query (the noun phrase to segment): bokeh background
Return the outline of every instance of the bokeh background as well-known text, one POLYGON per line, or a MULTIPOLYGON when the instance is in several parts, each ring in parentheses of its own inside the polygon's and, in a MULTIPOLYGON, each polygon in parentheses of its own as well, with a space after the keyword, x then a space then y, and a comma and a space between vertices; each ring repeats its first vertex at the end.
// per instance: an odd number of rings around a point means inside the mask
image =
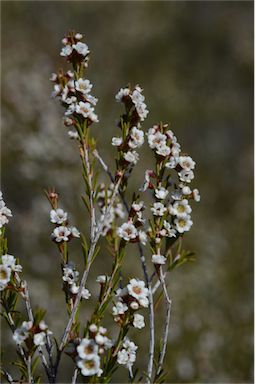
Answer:
MULTIPOLYGON (((253 3, 246 1, 155 2, 65 1, 2 1, 2 188, 7 205, 12 209, 14 216, 8 228, 9 238, 9 252, 20 258, 24 268, 24 276, 29 280, 34 304, 47 308, 46 321, 57 336, 61 334, 66 318, 57 250, 50 240, 51 226, 48 219, 49 207, 43 192, 44 187, 55 186, 61 195, 62 206, 70 212, 73 223, 85 232, 87 218, 79 197, 83 190, 80 174, 80 165, 74 142, 69 140, 61 121, 63 111, 51 97, 50 73, 66 63, 58 55, 65 32, 71 28, 83 33, 92 52, 88 76, 94 85, 93 94, 99 98, 97 110, 100 120, 93 130, 102 154, 107 162, 113 166, 113 152, 110 144, 112 136, 116 134, 116 123, 122 107, 113 100, 116 91, 129 82, 143 86, 150 113, 144 125, 145 130, 158 121, 170 122, 184 150, 190 153, 197 163, 195 184, 200 190, 203 199, 193 210, 194 227, 185 238, 186 249, 196 250, 197 260, 178 269, 169 276, 169 284, 173 305, 166 366, 168 371, 167 382, 172 383, 253 383, 253 116, 253 3)), ((94 281, 95 276, 109 269, 111 260, 104 247, 93 268, 89 286, 95 301, 98 289, 94 281)), ((132 177, 132 187, 139 186, 151 156, 149 151, 144 149, 143 157, 132 177)), ((145 330, 133 333, 141 351, 138 365, 143 370, 148 351, 146 342, 148 335, 145 330)), ((125 270, 130 276, 140 274, 137 251, 132 248, 126 261, 125 270)), ((7 362, 13 355, 14 346, 9 332, 4 329, 2 336, 7 346, 2 362, 7 362)), ((67 358, 59 378, 60 382, 70 382, 72 368, 67 358)), ((112 381, 124 383, 127 379, 127 371, 121 368, 112 381)), ((157 333, 161 334, 164 305, 158 311, 157 333)), ((79 266, 80 251, 74 243, 72 257, 79 266)), ((83 315, 86 322, 90 306, 89 301, 83 315)))

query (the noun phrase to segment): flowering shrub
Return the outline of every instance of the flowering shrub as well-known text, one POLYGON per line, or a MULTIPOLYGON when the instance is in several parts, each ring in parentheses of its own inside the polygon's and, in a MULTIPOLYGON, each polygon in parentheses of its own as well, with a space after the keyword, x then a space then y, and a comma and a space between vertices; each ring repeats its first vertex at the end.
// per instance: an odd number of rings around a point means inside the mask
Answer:
MULTIPOLYGON (((63 47, 60 53, 72 67, 66 72, 61 70, 51 75, 51 80, 54 84, 53 97, 59 100, 64 109, 64 124, 68 129, 68 136, 76 142, 81 162, 85 192, 82 197, 90 224, 90 231, 88 239, 74 226, 70 225, 67 212, 62 208, 58 193, 54 189, 45 191, 50 204, 50 221, 53 225, 51 237, 59 252, 62 274, 62 285, 66 303, 68 318, 61 340, 56 339, 44 320, 46 312, 32 309, 27 282, 21 278, 22 267, 14 256, 8 254, 5 230, 13 213, 6 206, 1 195, 0 205, 1 251, 0 282, 2 315, 9 325, 17 351, 18 361, 14 363, 20 370, 19 381, 33 383, 41 381, 36 369, 38 357, 42 363, 49 383, 56 383, 63 351, 73 360, 73 376, 69 380, 73 383, 86 378, 86 382, 111 382, 113 373, 121 366, 126 367, 130 383, 136 380, 151 383, 164 382, 165 372, 163 364, 166 352, 171 310, 171 301, 167 285, 167 276, 170 271, 193 258, 193 253, 182 249, 182 240, 185 232, 189 231, 193 224, 191 217, 191 202, 200 200, 198 189, 191 189, 190 184, 194 178, 195 163, 189 155, 185 154, 168 124, 159 123, 148 129, 146 135, 141 127, 148 114, 143 91, 139 85, 121 88, 116 95, 116 101, 122 104, 124 108, 118 124, 120 135, 112 138, 112 144, 116 149, 116 169, 111 172, 100 155, 91 132, 93 125, 99 122, 95 109, 98 100, 91 94, 92 84, 83 76, 88 66, 90 52, 80 33, 71 32, 62 40, 63 47), (85 322, 79 319, 79 311, 82 301, 90 299, 88 276, 94 260, 100 256, 99 240, 105 236, 113 256, 111 274, 97 276, 98 297, 91 315, 85 322), (139 191, 134 193, 130 204, 126 198, 126 192, 132 171, 139 161, 139 151, 146 138, 155 160, 155 169, 146 169, 144 181, 139 191), (151 331, 148 343, 148 359, 146 372, 138 372, 136 361, 139 357, 139 347, 128 336, 130 329, 136 328, 139 333, 147 325, 151 331), (144 279, 126 277, 123 262, 129 243, 133 243, 134 251, 140 260, 144 279), (84 269, 80 275, 70 257, 68 244, 72 241, 79 241, 84 259, 84 269), (155 303, 161 299, 165 300, 166 315, 162 335, 155 335, 155 303), (110 312, 119 335, 114 339, 104 325, 104 317, 110 312), (109 177, 109 186, 99 182, 99 171, 106 172, 109 177), (24 302, 25 313, 15 310, 19 298, 24 302), (146 246, 151 256, 145 257, 146 246), (142 199, 151 199, 147 206, 142 199)), ((2 373, 10 384, 15 381, 3 366, 2 373)))

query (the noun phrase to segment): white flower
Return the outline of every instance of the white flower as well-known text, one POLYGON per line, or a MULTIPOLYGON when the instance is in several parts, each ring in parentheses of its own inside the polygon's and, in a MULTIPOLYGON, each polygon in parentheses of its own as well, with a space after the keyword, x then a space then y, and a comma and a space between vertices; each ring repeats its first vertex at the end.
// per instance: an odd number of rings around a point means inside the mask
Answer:
POLYGON ((7 225, 9 221, 8 217, 12 217, 12 214, 10 209, 6 207, 5 202, 3 200, 2 196, 2 192, 0 192, 1 196, 0 194, 0 228, 2 228, 6 223, 7 225))
POLYGON ((131 368, 134 363, 136 359, 136 354, 137 346, 126 337, 126 338, 124 341, 123 346, 124 348, 119 351, 117 357, 117 361, 120 365, 124 365, 128 368, 131 368))
POLYGON ((60 53, 61 56, 66 57, 70 55, 71 55, 73 48, 69 45, 67 45, 63 47, 60 53))
POLYGON ((137 310, 139 308, 139 304, 135 301, 134 301, 130 303, 130 307, 134 310, 137 310))
POLYGON ((4 265, 0 265, 0 290, 3 290, 6 286, 10 280, 11 276, 11 270, 8 266, 4 265))
POLYGON ((127 241, 129 241, 136 238, 138 234, 137 230, 133 224, 131 223, 123 223, 117 230, 117 232, 118 236, 122 238, 127 241))
POLYGON ((181 233, 185 232, 190 230, 191 226, 193 225, 193 223, 189 215, 188 215, 184 217, 177 217, 174 221, 174 223, 178 232, 181 233))
POLYGON ((77 281, 79 274, 79 272, 75 270, 70 266, 67 266, 63 268, 63 276, 62 278, 64 282, 65 280, 68 284, 72 284, 77 281))
POLYGON ((168 138, 172 140, 175 138, 174 134, 172 130, 168 130, 165 132, 168 138))
POLYGON ((158 254, 154 254, 153 256, 152 254, 152 263, 162 265, 164 265, 166 261, 166 257, 165 257, 162 255, 158 254))
POLYGON ((77 365, 81 370, 81 374, 84 376, 92 376, 96 374, 100 371, 100 360, 99 356, 94 354, 89 357, 86 357, 86 359, 80 360, 78 361, 77 365))
POLYGON ((174 201, 175 200, 181 200, 182 198, 182 191, 178 189, 177 189, 175 190, 171 193, 171 196, 174 201))
POLYGON ((172 156, 169 159, 169 160, 165 165, 166 168, 173 169, 177 166, 178 162, 178 157, 172 156))
POLYGON ((192 193, 193 193, 193 197, 196 202, 200 202, 201 196, 200 198, 200 194, 198 190, 199 189, 194 189, 192 193))
POLYGON ((155 196, 159 199, 165 199, 169 192, 167 191, 168 190, 162 187, 160 187, 156 189, 155 192, 155 196))
POLYGON ((176 201, 173 205, 169 207, 169 213, 178 217, 185 217, 192 212, 192 210, 188 203, 188 199, 184 199, 180 201, 176 201))
POLYGON ((32 328, 33 324, 30 320, 29 322, 24 321, 21 326, 14 331, 13 338, 16 343, 17 344, 19 345, 25 340, 29 337, 29 330, 32 328))
POLYGON ((89 117, 94 110, 90 103, 86 102, 85 103, 81 101, 76 105, 75 111, 76 113, 80 114, 85 118, 89 117))
POLYGON ((138 105, 144 102, 145 98, 141 93, 142 91, 142 89, 137 85, 130 96, 132 100, 132 102, 136 105, 138 105))
POLYGON ((109 277, 105 275, 99 275, 98 277, 97 275, 96 282, 97 282, 101 284, 105 284, 107 280, 108 278, 109 280, 109 277))
POLYGON ((97 104, 98 100, 97 98, 91 95, 86 94, 86 101, 87 101, 94 106, 97 104))
POLYGON ((130 93, 130 89, 128 88, 121 88, 116 95, 115 98, 118 102, 121 102, 123 98, 124 97, 129 95, 130 93))
POLYGON ((115 316, 123 314, 128 310, 128 306, 124 303, 123 304, 120 300, 119 303, 118 301, 112 309, 112 313, 114 317, 115 316))
POLYGON ((97 332, 98 328, 95 324, 90 324, 89 329, 89 331, 93 333, 97 332))
POLYGON ((75 89, 80 92, 84 94, 88 94, 91 90, 93 86, 90 82, 89 80, 80 78, 76 81, 75 82, 75 89))
POLYGON ((148 133, 148 143, 151 149, 157 148, 161 146, 166 145, 166 139, 167 139, 166 135, 165 135, 158 131, 158 132, 152 134, 148 133))
POLYGON ((95 336, 95 340, 97 344, 102 346, 103 345, 105 344, 105 340, 108 338, 104 336, 99 333, 95 336))
POLYGON ((53 236, 55 241, 57 242, 68 241, 71 233, 70 229, 64 226, 58 226, 60 227, 56 227, 53 231, 53 236))
POLYGON ((43 331, 44 331, 48 329, 48 327, 44 320, 41 320, 39 323, 39 328, 43 331))
POLYGON ((147 107, 145 103, 140 103, 138 104, 137 102, 136 106, 136 110, 141 121, 144 121, 147 116, 149 112, 147 109, 147 107))
POLYGON ((133 324, 135 328, 141 329, 145 327, 144 316, 143 316, 139 314, 134 314, 134 317, 133 324))
POLYGON ((194 178, 194 174, 192 170, 188 171, 187 171, 183 169, 179 172, 178 173, 180 180, 184 182, 188 182, 188 183, 192 181, 194 178))
POLYGON ((160 155, 161 156, 165 157, 169 155, 171 151, 170 147, 164 144, 162 145, 157 145, 156 149, 156 153, 160 155))
POLYGON ((147 308, 149 304, 149 301, 147 297, 143 297, 139 299, 139 304, 143 307, 147 308))
POLYGON ((88 116, 89 119, 93 122, 99 122, 98 116, 93 112, 90 112, 88 116))
MULTIPOLYGON (((82 290, 81 297, 86 300, 90 298, 91 294, 88 289, 87 289, 83 287, 82 290)), ((68 284, 72 284, 70 288, 71 293, 75 295, 78 294, 79 289, 80 287, 74 283, 70 283, 68 284)))
POLYGON ((80 233, 76 227, 73 226, 68 229, 70 230, 73 237, 79 238, 80 237, 80 233))
POLYGON ((153 204, 153 207, 151 207, 151 212, 152 210, 153 215, 158 216, 163 216, 164 214, 167 210, 167 209, 162 203, 158 202, 157 202, 153 204))
POLYGON ((144 245, 146 245, 147 240, 147 236, 145 232, 143 231, 139 231, 139 241, 144 245))
POLYGON ((80 55, 84 56, 84 57, 88 55, 89 51, 88 47, 85 43, 79 42, 77 43, 72 45, 72 48, 76 50, 80 55))
POLYGON ((180 156, 179 159, 179 163, 182 168, 187 171, 189 171, 195 168, 195 164, 196 164, 190 156, 180 156))
POLYGON ((53 223, 59 224, 63 224, 67 219, 67 213, 63 210, 59 208, 58 209, 50 211, 50 221, 53 223))
POLYGON ((16 272, 21 272, 22 270, 22 266, 20 265, 16 265, 16 258, 14 256, 7 254, 6 254, 2 256, 2 262, 4 266, 8 267, 12 270, 16 272))
POLYGON ((145 286, 145 285, 144 281, 136 279, 131 279, 127 287, 129 295, 130 295, 138 300, 140 304, 140 300, 144 298, 147 298, 148 293, 148 289, 145 286))
POLYGON ((142 210, 145 206, 143 201, 139 201, 141 202, 133 202, 132 205, 132 209, 136 212, 138 212, 142 210))
POLYGON ((98 352, 98 347, 96 343, 95 343, 93 339, 83 338, 80 343, 78 347, 77 346, 77 351, 80 358, 82 359, 96 355, 98 352))
POLYGON ((82 34, 78 33, 77 34, 76 32, 75 37, 77 40, 81 40, 83 36, 82 34))
POLYGON ((41 333, 36 333, 33 338, 34 344, 38 346, 42 346, 46 344, 45 343, 46 336, 45 332, 39 332, 41 333))
POLYGON ((182 188, 182 191, 183 195, 190 195, 191 194, 191 190, 189 186, 185 186, 185 184, 182 188))
POLYGON ((74 113, 76 109, 76 104, 70 104, 68 108, 65 113, 65 116, 68 116, 74 113))
POLYGON ((120 146, 122 144, 123 140, 121 137, 113 137, 112 140, 111 144, 114 146, 120 146))
POLYGON ((160 232, 160 234, 163 236, 172 237, 176 237, 176 230, 173 228, 172 228, 170 223, 165 220, 164 221, 163 226, 164 224, 164 230, 163 228, 160 232))
POLYGON ((124 152, 124 157, 126 161, 135 165, 135 163, 136 165, 139 159, 139 154, 135 151, 129 151, 125 153, 124 152))
POLYGON ((128 143, 129 147, 133 149, 136 148, 138 148, 142 146, 144 142, 144 132, 136 127, 133 127, 131 131, 131 138, 128 143))
POLYGON ((69 130, 68 133, 68 135, 70 139, 74 139, 74 140, 79 138, 79 136, 77 132, 72 130, 69 130))

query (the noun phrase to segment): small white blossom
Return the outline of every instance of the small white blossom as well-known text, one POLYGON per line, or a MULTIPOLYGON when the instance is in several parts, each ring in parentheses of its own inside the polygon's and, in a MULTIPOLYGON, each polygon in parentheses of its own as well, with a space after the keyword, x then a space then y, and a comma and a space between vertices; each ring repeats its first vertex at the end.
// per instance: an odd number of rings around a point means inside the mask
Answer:
POLYGON ((83 338, 80 343, 78 347, 77 346, 77 351, 80 358, 83 359, 92 356, 96 355, 98 352, 98 347, 96 343, 95 343, 93 339, 83 338))
POLYGON ((166 139, 167 139, 166 135, 165 135, 158 131, 154 134, 152 134, 148 133, 148 143, 151 149, 159 148, 161 146, 167 145, 166 144, 166 139))
POLYGON ((124 365, 129 369, 131 368, 134 363, 136 359, 136 354, 137 346, 127 338, 126 338, 123 344, 123 346, 124 348, 119 351, 117 357, 117 361, 120 365, 124 365))
POLYGON ((84 57, 88 55, 89 51, 88 47, 85 43, 79 42, 77 43, 72 45, 72 48, 76 50, 80 55, 84 56, 84 57))
POLYGON ((201 196, 200 198, 200 194, 198 190, 199 189, 194 189, 192 193, 193 193, 193 197, 196 202, 200 202, 201 196))
POLYGON ((61 50, 60 55, 64 57, 70 56, 72 52, 73 48, 69 45, 64 46, 61 50))
POLYGON ((124 303, 123 304, 120 300, 119 303, 118 301, 112 309, 112 312, 113 316, 117 316, 123 314, 128 310, 128 306, 124 303))
POLYGON ((163 226, 164 224, 164 230, 163 228, 160 232, 160 234, 163 236, 172 237, 176 237, 176 230, 173 228, 172 227, 170 223, 165 220, 164 221, 163 226))
POLYGON ((181 181, 190 183, 194 178, 194 174, 192 170, 188 171, 187 171, 183 169, 182 171, 178 172, 179 177, 181 181))
POLYGON ((141 329, 145 327, 144 316, 143 316, 139 314, 134 314, 133 326, 136 328, 141 329))
POLYGON ((177 217, 174 221, 174 223, 178 232, 181 233, 183 233, 190 230, 190 229, 193 224, 193 223, 189 215, 188 215, 184 217, 177 217))
POLYGON ((145 285, 144 281, 136 279, 131 279, 128 285, 127 284, 127 288, 129 295, 130 295, 138 300, 140 304, 142 299, 147 298, 148 294, 148 290, 145 286, 145 285))
POLYGON ((46 336, 45 332, 39 332, 41 333, 36 333, 33 338, 34 344, 38 346, 42 346, 45 345, 46 340, 46 336))
POLYGON ((95 333, 97 332, 98 328, 95 324, 90 324, 89 329, 90 332, 95 333))
POLYGON ((93 86, 90 82, 89 80, 80 78, 76 81, 75 82, 75 89, 83 94, 88 94, 91 90, 93 86))
POLYGON ((121 102, 123 98, 124 97, 129 95, 130 93, 130 89, 128 88, 121 88, 116 95, 115 98, 118 102, 121 102))
POLYGON ((136 127, 133 127, 131 130, 131 138, 128 143, 129 147, 133 149, 136 148, 138 148, 142 146, 144 142, 144 132, 136 127))
POLYGON ((189 186, 184 186, 183 185, 182 190, 183 195, 190 195, 191 194, 191 190, 189 186))
POLYGON ((53 223, 59 224, 63 224, 67 219, 67 213, 62 209, 58 208, 58 209, 50 211, 50 221, 53 223))
POLYGON ((171 151, 170 147, 164 144, 162 145, 157 145, 156 149, 156 153, 161 156, 165 157, 169 155, 171 151))
POLYGON ((74 226, 73 226, 69 228, 73 237, 79 238, 80 237, 80 233, 76 227, 74 226))
POLYGON ((81 33, 77 33, 76 32, 75 37, 77 40, 81 40, 83 36, 81 33))
POLYGON ((69 130, 68 133, 69 138, 75 140, 79 138, 79 136, 77 132, 72 130, 69 130))
POLYGON ((166 258, 162 255, 158 254, 154 254, 153 256, 152 254, 152 263, 160 265, 164 265, 166 261, 166 258))
POLYGON ((64 226, 58 226, 60 227, 56 227, 53 231, 53 237, 56 242, 68 241, 71 233, 70 229, 64 226))
POLYGON ((67 282, 68 284, 72 284, 77 281, 79 274, 79 272, 75 270, 70 266, 67 266, 63 268, 63 278, 62 276, 63 281, 67 282))
POLYGON ((0 228, 2 228, 6 223, 7 225, 9 221, 8 217, 12 217, 12 214, 10 209, 6 207, 5 203, 2 197, 2 192, 0 192, 0 228))
POLYGON ((130 303, 130 307, 134 310, 137 310, 139 308, 139 304, 135 301, 134 301, 130 303))
POLYGON ((156 189, 155 192, 155 196, 159 199, 165 199, 169 192, 167 191, 168 190, 162 187, 160 187, 156 189))
POLYGON ((144 245, 146 245, 147 240, 147 236, 145 232, 143 231, 139 231, 139 241, 144 245))
POLYGON ((196 164, 190 156, 180 156, 178 161, 180 165, 184 170, 189 171, 195 168, 195 164, 196 164))
POLYGON ((84 118, 88 118, 94 110, 90 103, 86 102, 85 103, 81 101, 76 105, 75 111, 76 113, 81 114, 84 118))
POLYGON ((14 332, 13 336, 13 340, 19 345, 29 337, 29 330, 32 328, 33 324, 31 321, 25 322, 27 321, 24 321, 21 326, 22 327, 17 328, 14 332))
POLYGON ((138 212, 142 210, 145 206, 143 201, 139 201, 141 202, 133 202, 132 205, 132 209, 136 212, 138 212))
POLYGON ((125 153, 124 152, 124 157, 126 161, 130 163, 135 165, 135 163, 136 165, 139 159, 139 154, 135 151, 129 151, 125 153))
POLYGON ((6 254, 2 256, 2 262, 4 266, 8 267, 13 271, 17 272, 21 272, 22 270, 22 266, 18 264, 16 264, 16 258, 14 256, 7 254, 6 254))
MULTIPOLYGON (((83 287, 82 290, 81 297, 86 300, 90 298, 91 294, 88 289, 87 289, 83 287)), ((75 295, 78 294, 79 289, 80 287, 74 283, 73 283, 70 288, 70 292, 75 295)))
POLYGON ((128 222, 129 223, 124 223, 117 229, 117 233, 119 237, 123 238, 124 240, 129 241, 136 238, 138 234, 137 230, 133 224, 128 222))
POLYGON ((96 374, 100 371, 100 360, 99 356, 94 354, 82 360, 80 360, 77 362, 77 366, 81 369, 81 374, 84 376, 92 376, 96 374))
POLYGON ((0 291, 4 289, 10 280, 11 276, 11 268, 5 265, 0 265, 0 291))
POLYGON ((158 202, 157 202, 153 204, 153 207, 151 207, 151 212, 152 210, 153 215, 158 216, 163 216, 164 214, 167 210, 167 209, 162 203, 158 202))
POLYGON ((176 168, 176 167, 178 163, 178 157, 171 156, 169 159, 169 160, 165 165, 166 168, 172 169, 176 168))
POLYGON ((120 146, 122 144, 123 140, 121 137, 113 137, 112 140, 111 144, 114 146, 120 146))
POLYGON ((188 201, 187 199, 183 199, 183 200, 175 202, 172 206, 169 207, 169 213, 178 217, 185 217, 192 212, 192 210, 188 203, 188 201))
POLYGON ((105 284, 107 280, 108 278, 109 280, 109 277, 105 275, 99 275, 98 277, 97 275, 96 282, 97 282, 101 284, 105 284))

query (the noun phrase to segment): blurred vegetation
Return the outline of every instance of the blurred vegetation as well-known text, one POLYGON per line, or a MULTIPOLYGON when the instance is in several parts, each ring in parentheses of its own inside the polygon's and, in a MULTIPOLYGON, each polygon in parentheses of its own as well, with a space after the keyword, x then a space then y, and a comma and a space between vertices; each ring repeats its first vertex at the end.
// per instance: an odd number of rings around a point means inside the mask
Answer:
MULTIPOLYGON (((83 33, 92 52, 88 76, 94 85, 93 94, 99 98, 97 110, 100 121, 93 129, 103 156, 108 163, 113 165, 113 152, 110 144, 112 136, 116 134, 116 122, 122 109, 114 100, 115 91, 129 82, 143 86, 150 113, 144 125, 144 130, 160 120, 172 123, 172 128, 185 151, 189 152, 197 163, 195 185, 199 188, 202 196, 201 204, 195 206, 193 214, 194 227, 185 239, 186 249, 196 250, 197 262, 180 267, 168 277, 173 304, 167 359, 168 381, 175 383, 236 383, 253 382, 253 186, 253 2, 206 2, 167 2, 161 1, 131 2, 19 1, 2 1, 2 188, 7 205, 13 210, 14 216, 9 227, 9 252, 19 258, 24 266, 24 276, 29 280, 34 304, 47 308, 47 321, 55 334, 60 334, 66 320, 63 295, 59 292, 61 284, 57 250, 50 240, 49 207, 43 193, 45 187, 54 185, 60 193, 63 207, 72 213, 72 222, 86 232, 86 217, 79 196, 82 191, 79 160, 74 143, 69 140, 61 123, 62 111, 56 102, 50 100, 51 86, 48 76, 64 62, 58 55, 63 35, 71 28, 83 33)), ((89 286, 95 298, 98 288, 92 279, 109 267, 110 256, 102 251, 94 266, 89 286)), ((150 163, 150 152, 145 149, 143 157, 132 177, 132 187, 140 186, 143 168, 150 163)), ((131 277, 140 269, 137 252, 132 248, 125 267, 131 277)), ((136 332, 141 359, 147 358, 146 331, 136 332)), ((8 346, 2 361, 13 358, 11 334, 7 332, 1 335, 8 346)), ((59 378, 63 382, 70 382, 70 363, 66 359, 66 365, 59 378)), ((127 373, 121 368, 115 378, 116 382, 125 382, 127 373)), ((78 264, 80 250, 74 246, 73 257, 78 264)), ((160 334, 162 325, 159 318, 156 331, 160 334)), ((140 361, 140 367, 144 367, 145 361, 140 361)))

